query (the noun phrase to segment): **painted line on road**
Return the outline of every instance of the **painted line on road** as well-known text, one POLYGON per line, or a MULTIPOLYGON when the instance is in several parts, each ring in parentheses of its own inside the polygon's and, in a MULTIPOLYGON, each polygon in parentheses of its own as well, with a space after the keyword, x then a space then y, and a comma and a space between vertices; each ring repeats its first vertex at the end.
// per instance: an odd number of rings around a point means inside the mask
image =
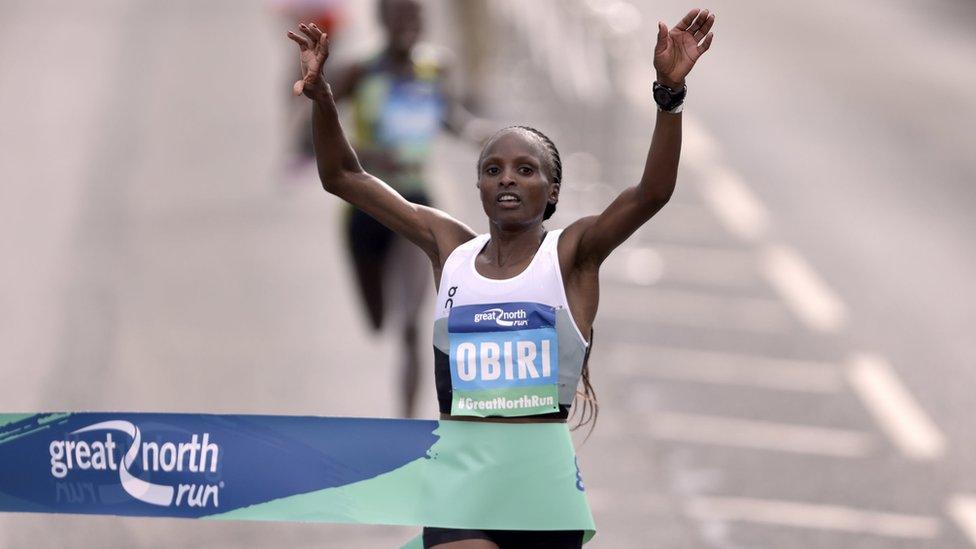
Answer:
MULTIPOLYGON (((681 157, 689 165, 704 165, 717 162, 719 147, 715 139, 698 118, 691 114, 683 113, 682 146, 681 157)), ((646 99, 646 85, 642 91, 641 99, 637 103, 649 105, 646 99)))
POLYGON ((664 275, 665 265, 664 260, 659 252, 654 247, 640 246, 625 246, 615 251, 601 267, 601 278, 604 274, 607 279, 636 285, 647 286, 653 285, 660 281, 664 275))
MULTIPOLYGON (((637 235, 640 239, 653 240, 656 244, 662 241, 699 243, 715 241, 720 235, 722 241, 727 239, 725 230, 713 213, 704 203, 684 203, 672 201, 653 218, 653 222, 648 223, 637 235)), ((591 215, 593 211, 589 211, 582 215, 591 215)))
POLYGON ((605 349, 607 363, 614 365, 614 372, 637 377, 650 377, 674 380, 737 386, 747 386, 768 389, 809 393, 832 394, 842 392, 846 386, 841 367, 831 363, 772 358, 760 356, 649 345, 613 343, 609 349, 605 349))
POLYGON ((702 183, 701 188, 704 199, 726 228, 735 235, 745 241, 758 241, 767 234, 770 225, 769 216, 765 207, 735 172, 717 163, 701 165, 699 177, 702 183))
POLYGON ((847 316, 846 306, 793 247, 781 245, 765 245, 761 251, 761 269, 773 286, 797 317, 812 329, 823 332, 837 332, 845 325, 847 316))
POLYGON ((647 322, 684 327, 751 332, 761 334, 778 334, 787 332, 795 326, 795 322, 786 308, 776 299, 741 297, 729 297, 700 292, 654 288, 635 288, 628 291, 606 293, 601 299, 602 310, 606 311, 604 319, 616 318, 630 321, 647 322))
POLYGON ((821 530, 825 530, 913 539, 929 539, 938 537, 942 522, 936 517, 890 513, 835 505, 814 504, 791 501, 726 497, 697 497, 689 500, 685 507, 686 514, 700 520, 721 521, 736 521, 821 530))
POLYGON ((947 512, 967 538, 971 545, 976 546, 976 495, 966 494, 956 494, 951 497, 947 504, 947 512))
POLYGON ((665 278, 687 282, 705 284, 724 287, 743 287, 758 286, 761 281, 755 255, 752 251, 725 247, 660 244, 653 247, 663 260, 665 278))
POLYGON ((631 245, 626 244, 609 257, 601 267, 601 276, 610 280, 639 285, 652 285, 664 280, 693 284, 726 288, 747 288, 760 286, 762 281, 754 252, 720 247, 671 244, 656 244, 652 246, 636 243, 631 245))
POLYGON ((865 457, 871 453, 876 446, 874 437, 867 433, 854 431, 801 425, 738 419, 716 416, 663 412, 652 412, 648 417, 646 429, 651 436, 659 439, 716 445, 849 458, 865 457))
POLYGON ((899 379, 894 370, 884 358, 878 355, 869 353, 858 353, 850 357, 847 372, 849 381, 858 395, 884 431, 907 457, 919 460, 930 460, 942 457, 945 453, 946 443, 944 435, 930 419, 899 379))
POLYGON ((664 514, 673 510, 673 505, 668 497, 663 494, 644 492, 635 493, 601 488, 594 488, 588 485, 586 487, 587 500, 593 513, 613 515, 619 518, 625 513, 633 515, 646 517, 651 514, 664 514))

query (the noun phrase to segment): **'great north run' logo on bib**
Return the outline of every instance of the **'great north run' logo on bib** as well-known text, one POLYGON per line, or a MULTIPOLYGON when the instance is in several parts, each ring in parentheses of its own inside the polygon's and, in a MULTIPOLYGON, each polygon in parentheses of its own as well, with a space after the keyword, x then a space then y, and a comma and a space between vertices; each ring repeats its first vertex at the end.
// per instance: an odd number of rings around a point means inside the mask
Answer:
POLYGON ((505 327, 523 327, 528 325, 527 314, 526 310, 522 308, 512 311, 506 311, 500 308, 492 308, 479 313, 475 313, 474 318, 475 324, 494 321, 498 326, 505 327))
POLYGON ((450 342, 450 365, 453 389, 452 414, 480 416, 524 416, 558 411, 558 341, 555 326, 555 311, 553 307, 537 303, 518 302, 459 306, 452 309, 448 321, 448 330, 450 342))

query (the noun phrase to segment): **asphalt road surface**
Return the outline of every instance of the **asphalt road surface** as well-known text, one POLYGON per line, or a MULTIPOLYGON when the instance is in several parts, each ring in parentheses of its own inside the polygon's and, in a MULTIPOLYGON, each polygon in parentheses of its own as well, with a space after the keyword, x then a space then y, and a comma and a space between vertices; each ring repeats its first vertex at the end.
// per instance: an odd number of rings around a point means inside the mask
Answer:
MULTIPOLYGON (((595 547, 716 548, 976 548, 976 444, 973 433, 976 342, 967 331, 976 315, 976 259, 973 248, 976 164, 969 135, 976 115, 972 3, 928 2, 814 3, 729 2, 712 6, 719 14, 714 45, 690 79, 681 174, 675 199, 606 264, 591 367, 602 408, 597 428, 579 450, 598 529, 595 547)), ((281 182, 286 72, 294 67, 279 27, 261 3, 3 2, 0 8, 0 410, 111 410, 390 416, 397 412, 395 337, 371 337, 353 294, 339 231, 341 203, 317 189, 313 174, 281 182)), ((492 35, 504 37, 491 52, 484 98, 493 119, 539 127, 560 145, 567 178, 554 228, 597 210, 639 177, 652 126, 650 51, 655 21, 675 22, 689 6, 670 0, 635 6, 619 2, 494 1, 492 35)), ((0 547, 83 547, 396 546, 417 529, 342 525, 256 524, 70 516, 0 516, 0 547)), ((484 231, 473 183, 475 149, 443 138, 432 167, 440 205, 484 231)), ((461 34, 449 24, 450 10, 443 1, 433 5, 434 36, 458 48, 461 34)), ((422 409, 429 418, 436 412, 432 381, 424 379, 422 409)))

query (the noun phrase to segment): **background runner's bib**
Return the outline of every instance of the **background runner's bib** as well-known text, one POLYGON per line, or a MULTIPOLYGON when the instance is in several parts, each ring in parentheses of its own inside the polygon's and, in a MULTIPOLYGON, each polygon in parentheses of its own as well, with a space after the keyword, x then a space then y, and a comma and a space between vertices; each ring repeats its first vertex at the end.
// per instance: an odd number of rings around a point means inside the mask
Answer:
POLYGON ((395 150, 404 161, 423 161, 428 153, 430 145, 438 132, 443 115, 443 103, 436 83, 404 80, 395 80, 390 85, 389 93, 382 107, 379 119, 377 136, 380 143, 395 150))
POLYGON ((488 417, 492 416, 512 417, 557 412, 559 408, 558 381, 558 342, 554 307, 537 303, 517 302, 459 306, 453 308, 449 314, 448 325, 451 381, 453 389, 451 411, 453 415, 488 417))

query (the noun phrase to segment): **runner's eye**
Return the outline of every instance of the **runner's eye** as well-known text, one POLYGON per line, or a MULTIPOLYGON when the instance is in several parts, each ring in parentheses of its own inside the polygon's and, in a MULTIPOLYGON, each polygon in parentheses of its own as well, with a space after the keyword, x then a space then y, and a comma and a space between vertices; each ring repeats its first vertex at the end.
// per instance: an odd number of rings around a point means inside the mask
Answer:
POLYGON ((490 166, 485 169, 485 173, 491 176, 498 175, 499 172, 500 174, 500 169, 496 166, 490 166))
POLYGON ((527 166, 523 166, 519 168, 519 173, 524 176, 531 176, 534 171, 531 167, 527 166))

